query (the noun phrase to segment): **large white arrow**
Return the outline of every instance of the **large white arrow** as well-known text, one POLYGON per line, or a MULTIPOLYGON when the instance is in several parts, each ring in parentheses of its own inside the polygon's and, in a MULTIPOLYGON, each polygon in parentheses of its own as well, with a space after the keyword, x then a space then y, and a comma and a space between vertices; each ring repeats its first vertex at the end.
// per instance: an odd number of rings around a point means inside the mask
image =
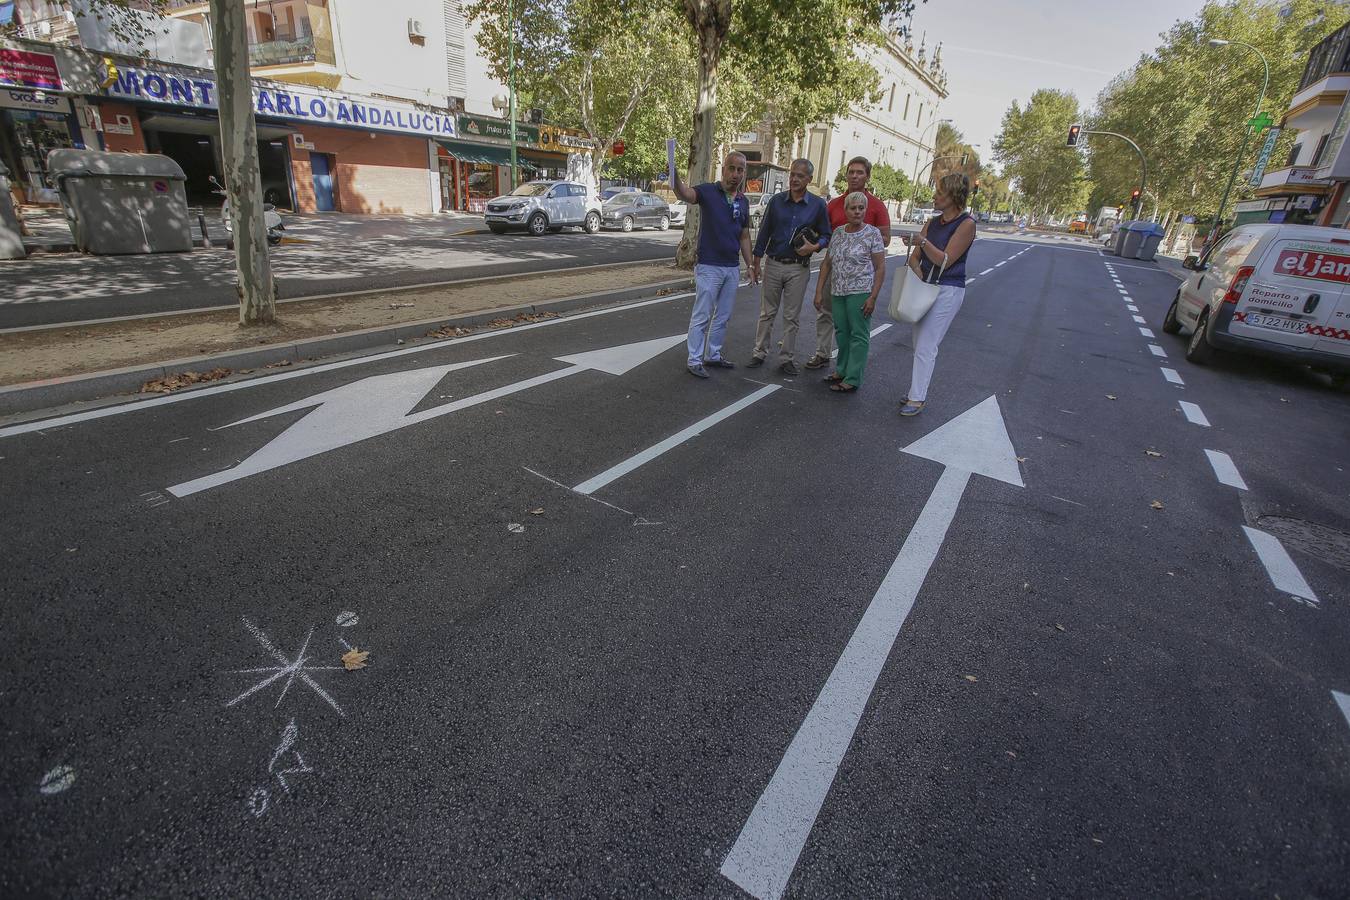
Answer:
POLYGON ((312 407, 311 411, 235 467, 167 488, 175 497, 182 497, 279 467, 306 458, 590 370, 621 375, 685 340, 684 334, 556 358, 571 366, 418 412, 411 413, 448 372, 507 358, 501 356, 369 377, 232 423, 230 427, 312 407))
POLYGON ((889 571, 724 862, 720 873, 757 898, 768 900, 781 897, 854 734, 876 682, 942 544, 972 473, 1023 486, 1015 455, 995 397, 991 397, 907 447, 904 452, 945 464, 945 469, 889 571))

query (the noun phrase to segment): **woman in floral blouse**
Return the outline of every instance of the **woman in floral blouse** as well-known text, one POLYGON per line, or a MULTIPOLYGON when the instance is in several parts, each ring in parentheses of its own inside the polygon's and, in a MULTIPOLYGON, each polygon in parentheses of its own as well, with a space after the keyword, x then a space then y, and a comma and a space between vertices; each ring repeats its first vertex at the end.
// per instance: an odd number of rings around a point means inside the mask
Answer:
POLYGON ((828 283, 835 326, 838 355, 835 372, 824 379, 831 384, 831 390, 840 393, 853 393, 861 384, 870 342, 870 319, 885 277, 885 248, 879 230, 863 221, 869 202, 863 192, 852 192, 845 200, 846 224, 833 232, 826 256, 818 276, 814 307, 822 311, 828 283))

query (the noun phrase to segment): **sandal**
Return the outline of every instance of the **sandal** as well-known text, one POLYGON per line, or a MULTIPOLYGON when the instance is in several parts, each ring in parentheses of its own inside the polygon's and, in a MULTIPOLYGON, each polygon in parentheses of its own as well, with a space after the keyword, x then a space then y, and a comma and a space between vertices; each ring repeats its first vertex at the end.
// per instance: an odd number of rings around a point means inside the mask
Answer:
POLYGON ((843 376, 837 373, 831 373, 822 379, 824 382, 833 384, 842 382, 843 376))
POLYGON ((831 392, 844 393, 851 393, 857 391, 857 386, 841 382, 834 384, 830 387, 831 392))

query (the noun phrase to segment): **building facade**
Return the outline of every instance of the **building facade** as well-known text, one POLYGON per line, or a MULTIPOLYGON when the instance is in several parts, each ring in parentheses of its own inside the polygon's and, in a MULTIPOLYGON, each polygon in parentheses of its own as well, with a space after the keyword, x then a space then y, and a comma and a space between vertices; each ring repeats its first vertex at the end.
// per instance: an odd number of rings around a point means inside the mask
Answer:
MULTIPOLYGON (((264 193, 270 203, 302 212, 425 214, 440 211, 480 211, 488 198, 511 189, 510 138, 505 86, 490 79, 458 0, 252 0, 245 10, 264 193)), ((76 6, 43 0, 19 0, 21 33, 40 42, 11 48, 71 69, 60 91, 43 91, 39 102, 26 95, 11 99, 6 88, 33 91, 33 83, 17 83, 15 65, 0 68, 0 104, 20 104, 0 143, 7 159, 22 160, 26 200, 48 203, 55 198, 42 170, 46 152, 56 146, 162 153, 176 159, 187 173, 189 203, 207 205, 217 202, 208 178, 222 172, 208 8, 206 2, 170 2, 169 21, 147 16, 152 34, 146 59, 76 6)), ((561 176, 574 169, 586 141, 567 129, 517 122, 519 178, 561 176)))
POLYGON ((931 162, 941 103, 948 96, 946 75, 942 67, 940 44, 929 59, 924 40, 916 52, 911 39, 896 30, 888 33, 882 46, 870 49, 867 59, 879 75, 880 98, 876 103, 854 106, 846 116, 829 123, 815 123, 789 141, 779 141, 772 120, 761 124, 759 131, 740 136, 747 139, 732 145, 753 160, 787 164, 794 158, 809 158, 816 168, 811 189, 822 194, 828 193, 836 176, 851 157, 864 156, 874 164, 885 163, 913 177, 922 177, 931 162))

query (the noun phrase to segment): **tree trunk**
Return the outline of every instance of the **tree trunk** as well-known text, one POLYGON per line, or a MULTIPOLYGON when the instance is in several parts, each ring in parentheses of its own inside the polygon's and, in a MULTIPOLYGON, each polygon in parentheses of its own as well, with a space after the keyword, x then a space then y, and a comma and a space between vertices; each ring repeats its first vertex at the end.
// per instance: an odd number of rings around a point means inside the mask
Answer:
POLYGON ((267 242, 249 64, 243 0, 210 0, 210 18, 214 41, 222 157, 235 249, 241 325, 265 324, 275 321, 275 291, 267 242))
MULTIPOLYGON (((730 24, 731 0, 685 0, 686 17, 697 32, 699 48, 699 78, 687 183, 693 185, 713 180, 716 162, 713 157, 716 126, 716 99, 721 45, 730 24)), ((676 254, 676 267, 692 270, 696 262, 699 225, 698 207, 693 206, 688 209, 683 235, 676 254)))

